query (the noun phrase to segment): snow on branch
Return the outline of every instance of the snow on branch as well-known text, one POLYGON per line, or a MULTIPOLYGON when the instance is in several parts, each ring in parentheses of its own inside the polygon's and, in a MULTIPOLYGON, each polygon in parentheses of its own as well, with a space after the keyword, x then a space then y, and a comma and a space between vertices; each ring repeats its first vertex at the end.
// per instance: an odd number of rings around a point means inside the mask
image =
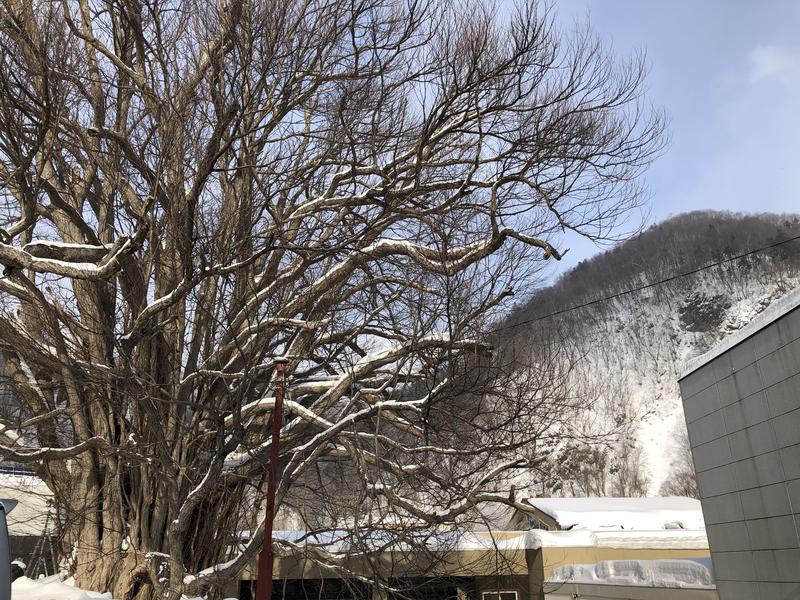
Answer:
POLYGON ((6 459, 26 464, 42 461, 49 461, 60 460, 73 457, 91 450, 103 448, 108 450, 112 449, 111 445, 103 438, 95 436, 77 444, 69 447, 61 448, 50 447, 36 448, 24 448, 16 449, 5 446, 0 446, 0 454, 6 459))
POLYGON ((87 262, 96 263, 100 261, 108 252, 112 248, 109 246, 100 246, 60 242, 56 241, 37 240, 24 245, 22 249, 33 257, 43 259, 51 259, 75 263, 87 262))
MULTIPOLYGON (((323 428, 331 427, 333 424, 301 404, 292 400, 284 399, 283 404, 284 410, 289 413, 298 416, 307 422, 323 428)), ((275 397, 267 397, 248 404, 241 408, 241 416, 242 418, 264 412, 273 410, 275 405, 275 397)), ((234 423, 234 415, 228 415, 224 421, 225 427, 231 427, 234 423)))
POLYGON ((101 280, 107 278, 121 269, 119 258, 124 254, 132 250, 132 244, 131 239, 124 239, 116 250, 109 250, 95 262, 83 262, 91 255, 95 257, 100 250, 91 250, 89 246, 73 245, 55 245, 51 243, 41 242, 34 244, 29 244, 25 247, 34 253, 0 242, 0 262, 8 269, 27 269, 42 273, 50 273, 76 279, 93 280, 101 280), (35 253, 39 253, 48 256, 57 256, 60 258, 39 258, 35 253), (68 257, 76 257, 80 262, 71 262, 68 257))

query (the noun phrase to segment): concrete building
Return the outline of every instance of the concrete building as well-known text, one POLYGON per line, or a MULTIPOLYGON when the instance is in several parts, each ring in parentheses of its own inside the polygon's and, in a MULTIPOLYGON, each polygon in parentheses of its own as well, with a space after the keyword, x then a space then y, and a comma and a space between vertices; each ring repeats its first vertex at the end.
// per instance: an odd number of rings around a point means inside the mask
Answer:
POLYGON ((800 598, 800 288, 773 304, 746 327, 713 350, 689 363, 679 382, 720 600, 775 600, 800 598))
POLYGON ((7 516, 11 558, 26 564, 26 575, 33 577, 40 575, 52 575, 56 570, 56 559, 53 539, 56 527, 54 511, 52 507, 52 494, 45 484, 36 476, 5 472, 0 472, 0 498, 16 500, 18 504, 7 516))

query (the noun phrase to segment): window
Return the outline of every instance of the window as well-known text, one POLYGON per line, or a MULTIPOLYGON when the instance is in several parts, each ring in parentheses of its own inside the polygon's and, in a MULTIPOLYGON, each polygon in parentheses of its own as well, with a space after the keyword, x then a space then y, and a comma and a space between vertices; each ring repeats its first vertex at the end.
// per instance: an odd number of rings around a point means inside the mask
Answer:
POLYGON ((518 600, 518 595, 517 591, 512 591, 505 590, 501 591, 488 591, 482 593, 482 600, 518 600))

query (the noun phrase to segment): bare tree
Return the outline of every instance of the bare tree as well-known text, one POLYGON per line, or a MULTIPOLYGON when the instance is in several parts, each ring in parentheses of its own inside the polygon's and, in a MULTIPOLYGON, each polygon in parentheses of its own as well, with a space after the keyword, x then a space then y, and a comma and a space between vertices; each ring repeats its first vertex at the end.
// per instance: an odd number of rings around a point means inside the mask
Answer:
POLYGON ((643 452, 638 443, 624 441, 617 449, 618 453, 610 470, 610 495, 620 497, 643 497, 647 495, 650 482, 650 478, 645 466, 643 452))
POLYGON ((665 496, 685 496, 699 499, 699 493, 688 434, 684 426, 680 425, 674 435, 675 449, 675 457, 671 463, 669 474, 660 488, 659 493, 665 496))
MULTIPOLYGON (((590 435, 583 434, 571 437, 556 429, 557 434, 548 438, 557 446, 548 456, 539 456, 535 463, 539 486, 535 488, 543 496, 596 497, 612 496, 617 497, 642 497, 647 495, 650 484, 642 450, 639 446, 625 438, 619 440, 619 432, 612 429, 590 435)), ((571 414, 577 419, 592 404, 588 403, 571 414)))
MULTIPOLYGON (((277 2, 153 0, 9 0, 0 9, 0 192, 2 205, 0 346, 24 418, 4 422, 0 449, 6 458, 33 466, 52 489, 64 514, 65 541, 78 585, 130 598, 195 593, 234 576, 254 558, 264 536, 257 512, 270 444, 264 433, 274 402, 270 394, 276 356, 288 357, 292 380, 282 438, 278 506, 337 464, 379 511, 430 525, 450 523, 485 500, 514 502, 487 491, 520 463, 519 449, 534 438, 537 404, 486 379, 496 395, 463 394, 463 381, 487 350, 486 329, 514 290, 544 259, 561 257, 556 235, 565 230, 601 240, 643 200, 637 176, 661 148, 663 118, 640 103, 641 60, 617 63, 586 30, 564 36, 535 1, 521 5, 504 21, 479 2, 286 0, 277 2), (249 520, 255 525, 248 543, 231 543, 231 534, 249 520)), ((555 398, 546 379, 540 387, 544 405, 555 398)), ((279 552, 298 552, 296 544, 278 541, 279 552)))

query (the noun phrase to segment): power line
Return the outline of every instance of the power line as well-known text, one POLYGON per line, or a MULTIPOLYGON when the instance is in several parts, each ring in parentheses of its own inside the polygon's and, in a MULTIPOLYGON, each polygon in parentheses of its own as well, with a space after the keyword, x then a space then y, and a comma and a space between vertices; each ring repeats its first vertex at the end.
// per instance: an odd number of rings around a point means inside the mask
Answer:
POLYGON ((733 256, 684 272, 656 281, 652 282, 580 304, 551 312, 544 315, 488 330, 490 334, 537 322, 614 299, 633 293, 647 289, 685 277, 699 273, 708 269, 741 259, 800 239, 800 235, 757 248, 741 254, 733 256))

